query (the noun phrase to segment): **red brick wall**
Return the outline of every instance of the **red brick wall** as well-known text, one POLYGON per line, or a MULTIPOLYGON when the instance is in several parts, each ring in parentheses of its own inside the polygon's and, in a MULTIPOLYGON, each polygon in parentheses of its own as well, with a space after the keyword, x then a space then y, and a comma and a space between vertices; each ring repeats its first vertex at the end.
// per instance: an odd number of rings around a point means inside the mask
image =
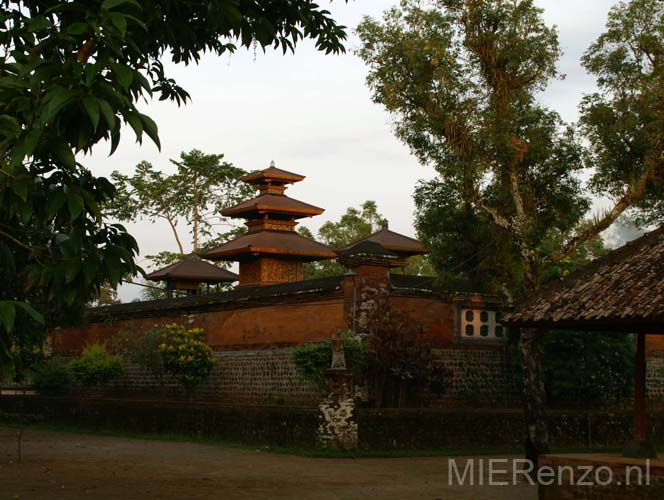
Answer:
POLYGON ((336 329, 346 330, 346 325, 343 313, 343 300, 339 298, 320 300, 304 303, 271 305, 260 307, 248 307, 198 313, 180 316, 153 317, 124 320, 120 319, 103 323, 91 323, 81 327, 59 328, 51 331, 53 353, 70 355, 77 354, 88 344, 96 342, 108 342, 122 329, 136 335, 144 334, 156 325, 181 322, 204 329, 208 343, 216 350, 261 348, 270 346, 296 344, 321 341, 329 338, 336 329))
POLYGON ((664 335, 646 335, 646 352, 648 357, 664 357, 664 335))

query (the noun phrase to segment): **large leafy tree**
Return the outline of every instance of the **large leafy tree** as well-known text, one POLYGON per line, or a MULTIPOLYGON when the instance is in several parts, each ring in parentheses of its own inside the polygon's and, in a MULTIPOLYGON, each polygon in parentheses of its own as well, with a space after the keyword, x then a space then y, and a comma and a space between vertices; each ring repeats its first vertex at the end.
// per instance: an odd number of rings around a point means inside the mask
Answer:
POLYGON ((206 154, 198 150, 193 150, 188 152, 182 152, 179 160, 170 160, 177 168, 176 172, 169 175, 157 170, 148 162, 143 161, 137 165, 133 175, 128 176, 116 171, 110 175, 117 188, 116 198, 108 207, 108 215, 123 221, 134 221, 144 219, 153 222, 161 218, 167 222, 172 232, 180 257, 189 251, 187 243, 179 228, 184 223, 191 236, 191 251, 198 252, 202 246, 208 246, 211 239, 215 239, 220 227, 233 231, 238 229, 230 220, 221 216, 222 210, 251 197, 254 193, 254 188, 238 180, 248 172, 224 161, 222 154, 206 154))
POLYGON ((32 292, 41 295, 50 306, 82 304, 99 293, 102 284, 117 285, 124 274, 135 274, 136 242, 122 226, 104 223, 99 207, 115 197, 115 188, 105 179, 96 177, 79 162, 75 154, 89 152, 98 142, 109 141, 113 153, 127 124, 140 142, 145 135, 159 145, 157 125, 138 109, 139 100, 152 97, 181 103, 189 99, 187 92, 165 73, 164 62, 185 63, 197 62, 205 51, 221 54, 234 51, 239 46, 277 47, 285 51, 293 49, 298 41, 308 37, 325 53, 342 51, 346 32, 318 5, 308 0, 289 1, 259 0, 254 2, 158 0, 36 1, 7 0, 0 3, 0 188, 0 257, 2 261, 3 286, 0 296, 0 359, 9 359, 10 335, 16 335, 15 315, 29 314, 42 319, 30 305, 32 292))
MULTIPOLYGON (((622 213, 644 197, 647 187, 652 185, 661 166, 661 143, 653 140, 647 148, 654 159, 650 167, 640 168, 637 163, 622 163, 622 176, 598 163, 594 186, 615 198, 615 206, 578 231, 577 225, 589 207, 577 174, 584 166, 584 151, 572 128, 563 123, 556 113, 537 102, 537 96, 558 74, 556 63, 560 53, 556 30, 544 24, 541 10, 530 0, 440 0, 426 3, 404 0, 401 9, 389 9, 382 22, 365 19, 357 29, 363 44, 359 54, 369 67, 368 83, 375 99, 394 115, 396 134, 423 163, 434 166, 440 179, 419 189, 419 200, 444 219, 446 233, 463 233, 453 256, 471 261, 496 248, 492 267, 500 271, 503 285, 517 298, 540 286, 543 270, 568 257, 610 225, 622 213), (558 235, 564 235, 556 247, 549 245, 558 235), (602 189, 602 182, 610 182, 611 190, 602 189), (423 201, 430 194, 437 195, 428 202, 423 201)), ((631 38, 610 27, 613 39, 601 38, 585 58, 586 66, 598 76, 603 93, 587 101, 583 109, 586 137, 592 142, 594 155, 588 158, 596 161, 604 150, 591 130, 599 131, 600 120, 588 116, 598 103, 612 107, 625 88, 617 74, 619 55, 629 59, 631 38)), ((527 450, 531 458, 548 449, 548 438, 543 417, 543 387, 535 331, 523 331, 520 344, 524 366, 526 402, 527 450)), ((637 72, 630 102, 639 92, 661 90, 661 70, 646 78, 637 72)), ((620 5, 612 13, 613 24, 627 16, 630 8, 661 8, 661 2, 637 0, 629 7, 620 5)), ((661 13, 646 30, 656 37, 661 25, 661 13)), ((640 118, 632 123, 637 130, 641 127, 640 118)), ((432 223, 431 213, 422 223, 432 223)))
POLYGON ((611 215, 618 213, 625 207, 634 207, 637 222, 644 224, 664 224, 664 3, 660 0, 635 0, 628 3, 621 2, 609 14, 607 29, 587 51, 582 60, 584 67, 597 77, 598 92, 585 97, 581 104, 581 126, 590 144, 591 163, 595 170, 590 186, 596 194, 611 194, 618 202, 611 215))

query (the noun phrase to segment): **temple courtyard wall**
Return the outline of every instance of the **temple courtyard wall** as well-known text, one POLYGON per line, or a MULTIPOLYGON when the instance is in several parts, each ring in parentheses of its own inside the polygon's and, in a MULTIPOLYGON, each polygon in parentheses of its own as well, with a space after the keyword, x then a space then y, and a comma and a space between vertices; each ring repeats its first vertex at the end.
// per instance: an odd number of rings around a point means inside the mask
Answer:
MULTIPOLYGON (((346 331, 353 325, 348 312, 362 308, 361 301, 350 302, 339 281, 328 280, 296 293, 278 293, 279 290, 241 291, 236 293, 126 304, 92 310, 80 326, 53 329, 48 336, 47 350, 53 356, 66 360, 78 356, 85 347, 93 343, 113 344, 123 339, 141 336, 159 325, 179 323, 202 328, 217 361, 208 381, 197 389, 195 398, 237 404, 283 404, 303 406, 317 405, 321 398, 320 390, 304 379, 291 360, 291 348, 302 344, 326 341, 337 331, 346 331), (261 293, 260 297, 252 297, 251 293, 261 293)), ((443 405, 451 401, 467 400, 492 402, 505 400, 509 387, 503 343, 488 342, 484 345, 459 342, 457 321, 458 305, 442 295, 411 290, 393 290, 389 297, 390 308, 404 314, 427 334, 435 346, 435 355, 448 374, 447 388, 432 405, 443 405)), ((149 397, 164 391, 170 396, 183 397, 182 389, 173 381, 166 381, 166 385, 135 364, 127 363, 122 378, 104 390, 108 393, 133 397, 149 397)))
MULTIPOLYGON (((137 337, 160 325, 178 323, 202 328, 217 360, 209 381, 197 389, 196 398, 235 404, 277 404, 312 406, 320 402, 321 392, 305 380, 291 361, 291 348, 306 343, 327 341, 337 331, 343 332, 355 327, 368 299, 347 286, 342 277, 303 282, 202 296, 124 304, 90 310, 81 326, 53 329, 48 336, 47 349, 55 358, 70 359, 79 355, 86 345, 98 342, 111 345, 119 339, 137 337)), ((434 291, 417 277, 391 276, 388 299, 391 309, 400 311, 425 332, 434 344, 436 357, 448 375, 445 391, 431 402, 432 406, 519 406, 520 393, 511 376, 503 339, 462 338, 461 311, 465 308, 495 308, 496 304, 480 296, 458 298, 434 291)), ((149 397, 164 391, 170 396, 183 397, 182 389, 171 380, 164 385, 138 366, 128 363, 122 378, 106 390, 116 396, 149 397)), ((664 338, 648 336, 648 391, 651 399, 664 400, 664 338)))

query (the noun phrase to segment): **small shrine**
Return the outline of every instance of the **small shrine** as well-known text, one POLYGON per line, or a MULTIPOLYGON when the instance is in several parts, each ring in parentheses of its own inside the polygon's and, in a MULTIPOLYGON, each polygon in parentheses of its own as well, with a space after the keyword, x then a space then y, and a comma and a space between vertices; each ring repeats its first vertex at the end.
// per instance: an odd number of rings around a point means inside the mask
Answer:
POLYGON ((339 255, 348 254, 360 249, 358 247, 368 242, 376 244, 394 255, 391 265, 392 268, 401 268, 404 273, 410 257, 417 255, 423 255, 430 252, 417 240, 390 230, 387 222, 384 222, 382 229, 365 238, 353 242, 341 248, 337 249, 339 255))
POLYGON ((171 296, 173 291, 179 291, 191 295, 196 295, 201 293, 201 287, 203 284, 210 285, 217 285, 220 283, 229 283, 239 280, 238 275, 225 269, 221 268, 203 260, 195 254, 190 254, 181 260, 163 268, 152 272, 146 275, 147 279, 153 281, 161 281, 166 282, 168 292, 171 296))
POLYGON ((258 188, 259 196, 222 211, 223 216, 246 219, 247 232, 243 235, 199 255, 203 258, 215 261, 239 261, 239 287, 267 285, 304 280, 304 262, 336 258, 336 253, 331 248, 306 238, 297 233, 295 229, 299 219, 323 214, 323 209, 286 196, 285 191, 288 185, 304 180, 304 176, 277 168, 272 163, 269 168, 246 175, 241 180, 258 188))

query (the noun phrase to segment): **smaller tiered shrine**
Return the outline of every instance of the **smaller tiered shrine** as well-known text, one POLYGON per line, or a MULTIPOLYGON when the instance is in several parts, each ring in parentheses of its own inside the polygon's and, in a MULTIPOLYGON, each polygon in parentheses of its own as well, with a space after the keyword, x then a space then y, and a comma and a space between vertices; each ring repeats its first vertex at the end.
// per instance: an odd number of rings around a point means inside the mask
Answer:
POLYGON ((147 279, 153 281, 161 281, 166 283, 167 294, 172 297, 173 291, 184 293, 191 295, 197 295, 201 293, 203 284, 210 285, 217 285, 221 283, 230 283, 238 280, 238 276, 234 273, 203 260, 195 254, 191 254, 186 256, 181 260, 146 275, 147 279))
POLYGON ((244 218, 248 230, 244 235, 210 250, 200 254, 202 258, 213 260, 238 261, 240 268, 238 286, 259 286, 304 280, 304 262, 336 258, 336 253, 331 248, 306 238, 297 233, 295 229, 299 219, 323 214, 323 209, 286 196, 285 191, 288 185, 304 180, 304 176, 280 169, 271 164, 269 168, 246 175, 241 180, 258 188, 259 196, 222 211, 222 215, 235 218, 244 218))
POLYGON ((347 254, 356 250, 357 247, 367 242, 376 243, 386 250, 392 253, 395 257, 392 261, 391 268, 400 268, 405 274, 405 269, 408 264, 408 259, 413 256, 426 254, 430 252, 417 240, 390 230, 387 222, 384 222, 382 229, 365 238, 353 242, 336 250, 340 255, 347 254))

